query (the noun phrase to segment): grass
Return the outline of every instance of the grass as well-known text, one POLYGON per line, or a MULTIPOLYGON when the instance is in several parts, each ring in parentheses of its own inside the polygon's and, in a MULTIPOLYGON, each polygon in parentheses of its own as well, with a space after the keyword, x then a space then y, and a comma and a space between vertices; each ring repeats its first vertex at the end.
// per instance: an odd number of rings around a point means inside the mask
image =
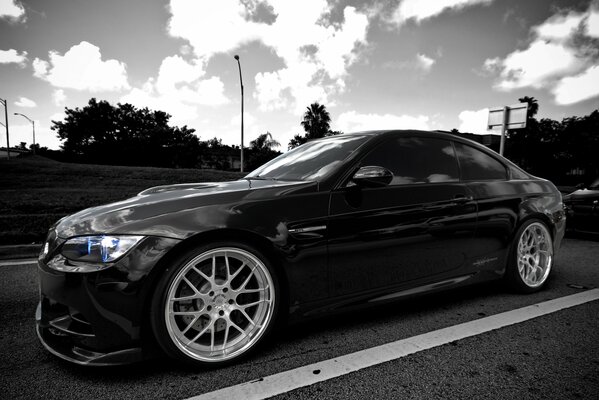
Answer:
POLYGON ((235 180, 242 176, 242 173, 211 170, 111 166, 63 163, 36 156, 6 160, 0 160, 0 245, 34 243, 42 242, 50 225, 62 217, 85 208, 121 200, 132 196, 149 187, 177 183, 200 182, 235 180))

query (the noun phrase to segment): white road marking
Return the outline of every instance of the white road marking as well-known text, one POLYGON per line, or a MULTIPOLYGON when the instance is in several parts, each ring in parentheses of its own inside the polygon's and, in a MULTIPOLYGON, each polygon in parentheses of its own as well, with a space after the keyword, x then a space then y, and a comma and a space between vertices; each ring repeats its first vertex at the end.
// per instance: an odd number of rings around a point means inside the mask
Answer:
POLYGON ((458 340, 470 337, 552 313, 599 299, 599 288, 583 292, 483 318, 404 339, 287 371, 189 398, 189 400, 224 399, 228 400, 239 399, 264 399, 296 389, 331 379, 382 363, 398 359, 402 357, 449 343, 458 340))
POLYGON ((35 264, 37 263, 37 259, 33 258, 35 259, 26 259, 12 260, 8 260, 0 261, 0 267, 9 266, 15 266, 22 265, 35 264))

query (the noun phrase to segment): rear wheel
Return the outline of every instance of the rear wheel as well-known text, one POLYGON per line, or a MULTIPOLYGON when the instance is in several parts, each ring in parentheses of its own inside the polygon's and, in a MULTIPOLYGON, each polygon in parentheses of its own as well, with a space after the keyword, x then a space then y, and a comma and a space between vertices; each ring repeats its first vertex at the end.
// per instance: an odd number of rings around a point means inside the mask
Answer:
POLYGON ((221 364, 238 358, 256 347, 274 326, 278 304, 279 288, 276 276, 267 259, 254 249, 239 243, 217 243, 188 252, 168 269, 158 286, 156 296, 152 306, 152 321, 158 342, 169 356, 197 364, 221 364))
POLYGON ((520 292, 529 293, 539 290, 545 285, 551 271, 553 264, 553 253, 554 251, 552 237, 546 225, 540 220, 533 219, 525 222, 519 229, 515 237, 515 241, 513 244, 510 259, 510 263, 506 272, 506 278, 509 285, 514 289, 520 292))

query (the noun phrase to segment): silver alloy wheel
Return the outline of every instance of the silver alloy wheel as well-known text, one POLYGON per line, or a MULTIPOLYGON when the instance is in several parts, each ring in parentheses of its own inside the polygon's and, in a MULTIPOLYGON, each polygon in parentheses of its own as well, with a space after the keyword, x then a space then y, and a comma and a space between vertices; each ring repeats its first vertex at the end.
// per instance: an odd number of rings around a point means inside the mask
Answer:
POLYGON ((541 286, 547 278, 551 270, 553 259, 553 247, 551 235, 543 223, 533 222, 525 228, 519 239, 517 250, 517 261, 518 271, 523 283, 529 287, 534 288, 541 286))
POLYGON ((206 362, 220 362, 236 357, 252 347, 264 333, 272 319, 275 303, 273 280, 267 267, 260 259, 248 252, 239 248, 223 247, 209 250, 197 256, 182 267, 169 286, 164 315, 168 332, 173 343, 185 354, 193 359, 206 362))

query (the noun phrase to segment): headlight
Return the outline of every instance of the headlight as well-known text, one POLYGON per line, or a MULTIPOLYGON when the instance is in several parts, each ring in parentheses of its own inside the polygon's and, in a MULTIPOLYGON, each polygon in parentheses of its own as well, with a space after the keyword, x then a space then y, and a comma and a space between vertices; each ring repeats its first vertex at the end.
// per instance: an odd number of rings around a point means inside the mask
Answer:
POLYGON ((99 236, 86 236, 71 238, 64 243, 61 249, 61 254, 66 258, 72 261, 91 263, 108 263, 116 261, 136 245, 145 236, 122 236, 103 235, 99 236))

